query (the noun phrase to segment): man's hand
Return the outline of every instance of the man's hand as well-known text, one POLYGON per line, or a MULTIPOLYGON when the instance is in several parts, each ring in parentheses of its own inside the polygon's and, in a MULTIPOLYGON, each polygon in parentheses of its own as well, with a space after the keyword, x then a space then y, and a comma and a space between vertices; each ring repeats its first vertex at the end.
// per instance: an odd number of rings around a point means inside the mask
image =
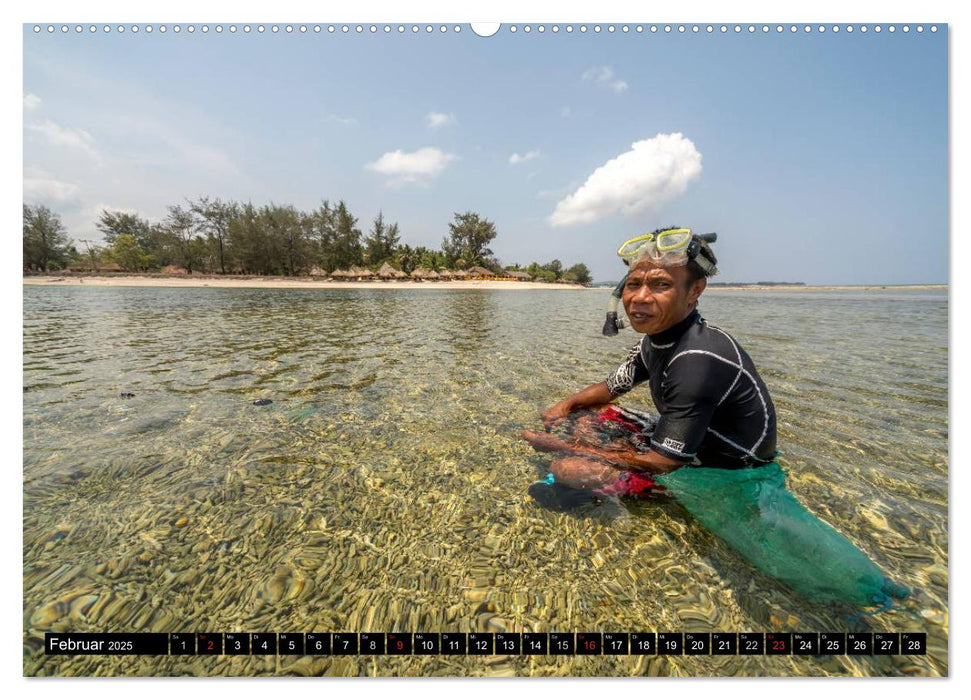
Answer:
POLYGON ((583 409, 591 409, 609 404, 613 399, 605 381, 589 386, 577 393, 560 401, 547 409, 541 414, 545 428, 548 432, 558 423, 569 416, 571 412, 583 409))
POLYGON ((567 418, 573 409, 572 403, 569 399, 565 399, 548 408, 541 414, 546 431, 548 432, 560 422, 567 418))

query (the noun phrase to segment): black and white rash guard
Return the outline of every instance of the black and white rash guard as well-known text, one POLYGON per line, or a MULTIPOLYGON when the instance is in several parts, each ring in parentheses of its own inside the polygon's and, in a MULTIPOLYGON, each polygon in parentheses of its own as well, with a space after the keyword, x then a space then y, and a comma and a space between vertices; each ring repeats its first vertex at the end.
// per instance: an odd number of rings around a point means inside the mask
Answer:
POLYGON ((606 383, 612 396, 617 397, 630 391, 635 386, 647 380, 660 418, 650 440, 651 448, 664 455, 700 466, 734 469, 762 465, 772 461, 776 454, 776 415, 770 396, 751 359, 729 334, 707 323, 694 310, 686 319, 661 333, 644 337, 632 350, 625 362, 608 377, 606 383))

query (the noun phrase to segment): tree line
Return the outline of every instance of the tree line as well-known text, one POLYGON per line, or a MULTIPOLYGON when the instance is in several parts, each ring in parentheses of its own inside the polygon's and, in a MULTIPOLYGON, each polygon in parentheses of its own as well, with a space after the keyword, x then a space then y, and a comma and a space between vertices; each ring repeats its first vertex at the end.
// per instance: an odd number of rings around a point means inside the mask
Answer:
MULTIPOLYGON (((58 215, 45 206, 24 205, 23 234, 24 270, 52 271, 74 266, 89 266, 94 269, 113 263, 126 272, 152 272, 176 265, 189 273, 294 276, 329 273, 354 266, 376 270, 386 262, 409 274, 417 268, 439 271, 483 267, 499 275, 505 270, 488 245, 498 236, 494 223, 474 212, 455 213, 439 250, 402 243, 398 222, 388 222, 380 211, 365 233, 343 200, 333 204, 325 200, 314 211, 301 211, 291 205, 245 203, 203 197, 167 207, 166 217, 153 223, 135 213, 103 210, 95 226, 103 234, 104 244, 71 240, 58 215)), ((565 270, 558 259, 545 264, 513 265, 505 269, 525 271, 537 279, 550 281, 565 280, 586 284, 592 279, 583 262, 565 270)))

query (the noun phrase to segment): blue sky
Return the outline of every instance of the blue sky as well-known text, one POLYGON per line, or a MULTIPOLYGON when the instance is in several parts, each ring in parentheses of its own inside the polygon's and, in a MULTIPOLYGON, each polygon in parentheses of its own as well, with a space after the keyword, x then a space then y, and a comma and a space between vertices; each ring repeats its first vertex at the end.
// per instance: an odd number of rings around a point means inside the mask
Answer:
POLYGON ((165 206, 202 195, 313 208, 323 199, 345 199, 365 231, 378 211, 399 224, 404 243, 438 247, 454 212, 473 210, 494 221, 500 233, 492 247, 503 263, 584 261, 598 280, 616 279, 623 269, 614 252, 623 239, 668 223, 719 232, 720 281, 786 280, 820 284, 942 283, 947 281, 947 28, 921 33, 778 33, 704 34, 624 33, 508 32, 481 39, 463 25, 461 33, 379 34, 233 34, 221 33, 36 34, 24 28, 24 198, 58 210, 74 239, 99 239, 94 224, 102 208, 136 211, 154 221, 165 215, 165 206))

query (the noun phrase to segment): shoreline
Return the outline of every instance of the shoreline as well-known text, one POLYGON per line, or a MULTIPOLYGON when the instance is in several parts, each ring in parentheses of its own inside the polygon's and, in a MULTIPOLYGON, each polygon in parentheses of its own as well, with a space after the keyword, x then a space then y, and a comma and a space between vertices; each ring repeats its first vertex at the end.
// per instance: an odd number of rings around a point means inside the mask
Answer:
MULTIPOLYGON (((723 290, 728 291, 771 291, 775 290, 782 291, 908 291, 931 290, 947 290, 950 285, 944 284, 885 285, 757 285, 742 285, 708 286, 704 293, 709 294, 723 290)), ((600 286, 593 288, 608 291, 613 288, 600 286)))
MULTIPOLYGON (((23 276, 23 285, 42 286, 74 286, 85 285, 111 287, 215 288, 236 289, 244 288, 285 289, 433 289, 455 290, 468 289, 493 290, 577 290, 610 291, 610 287, 585 287, 581 285, 501 280, 469 280, 435 281, 396 280, 380 281, 328 281, 309 278, 267 277, 226 277, 207 275, 195 275, 190 277, 136 275, 61 275, 49 274, 23 276)), ((898 285, 779 285, 710 286, 706 293, 722 291, 890 291, 948 290, 948 284, 898 285)))
POLYGON ((783 285, 755 285, 733 286, 710 286, 706 289, 706 293, 719 290, 740 291, 752 290, 763 291, 781 290, 786 291, 881 291, 920 290, 948 290, 948 284, 883 285, 783 285))
POLYGON ((199 275, 176 277, 125 275, 112 276, 96 275, 50 275, 23 276, 23 285, 42 286, 156 287, 171 288, 212 288, 235 289, 248 288, 271 289, 429 289, 459 290, 464 289, 495 290, 586 290, 582 285, 495 280, 416 281, 412 280, 364 281, 327 281, 308 278, 264 277, 227 277, 199 275))

